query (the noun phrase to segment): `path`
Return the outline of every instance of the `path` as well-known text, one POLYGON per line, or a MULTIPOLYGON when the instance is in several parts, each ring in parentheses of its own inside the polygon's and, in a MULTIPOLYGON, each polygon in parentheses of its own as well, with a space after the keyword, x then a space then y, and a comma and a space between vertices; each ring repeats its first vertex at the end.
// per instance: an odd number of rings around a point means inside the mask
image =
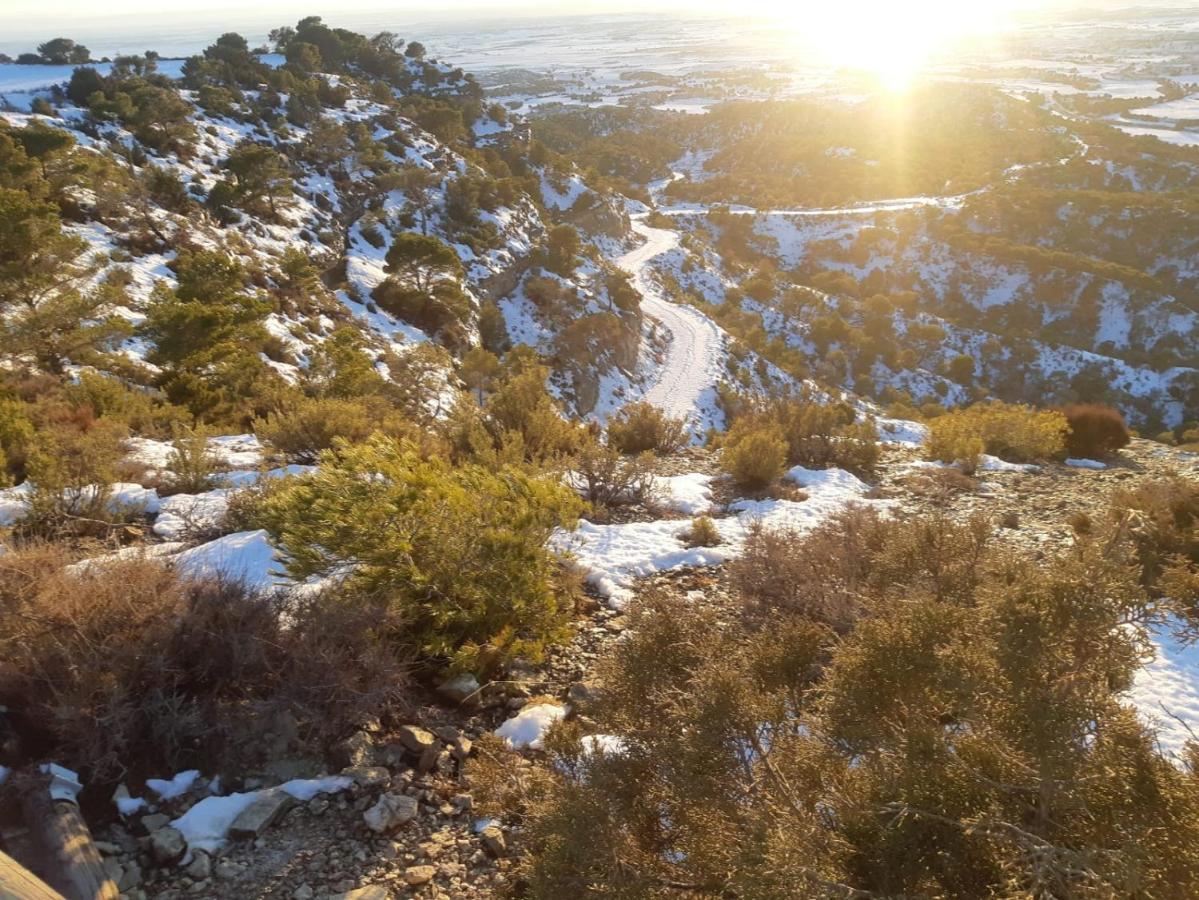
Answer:
POLYGON ((617 266, 632 276, 634 284, 642 297, 641 307, 643 312, 659 322, 670 335, 670 342, 655 382, 646 392, 644 399, 672 416, 686 419, 691 430, 697 434, 709 426, 714 415, 714 390, 724 370, 725 344, 723 333, 710 319, 698 310, 667 301, 657 284, 649 277, 647 265, 653 259, 677 247, 680 239, 676 231, 651 227, 635 217, 631 229, 647 241, 617 260, 617 266))

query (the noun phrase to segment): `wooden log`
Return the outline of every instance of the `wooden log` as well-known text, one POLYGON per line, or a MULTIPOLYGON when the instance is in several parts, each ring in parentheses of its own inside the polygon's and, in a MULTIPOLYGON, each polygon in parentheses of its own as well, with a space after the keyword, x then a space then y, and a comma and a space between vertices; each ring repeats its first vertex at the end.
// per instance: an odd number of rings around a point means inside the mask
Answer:
POLYGON ((32 873, 0 850, 0 900, 63 900, 62 895, 52 889, 32 873))
POLYGON ((49 793, 49 777, 31 775, 21 778, 17 786, 22 798, 23 814, 42 863, 39 867, 45 872, 47 882, 67 900, 117 900, 119 892, 115 883, 107 874, 100 855, 94 844, 88 827, 76 803, 66 800, 54 800, 49 793))

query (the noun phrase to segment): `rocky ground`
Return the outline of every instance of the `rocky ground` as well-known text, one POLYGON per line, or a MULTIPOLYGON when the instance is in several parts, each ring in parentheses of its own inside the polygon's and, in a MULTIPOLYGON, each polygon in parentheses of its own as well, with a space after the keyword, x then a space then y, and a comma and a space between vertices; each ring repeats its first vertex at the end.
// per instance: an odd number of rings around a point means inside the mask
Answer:
MULTIPOLYGON (((515 672, 464 701, 431 703, 417 718, 421 726, 369 723, 339 746, 329 761, 289 760, 236 786, 241 789, 267 787, 293 777, 340 772, 354 782, 345 790, 299 802, 283 797, 236 830, 238 834, 214 855, 182 846, 177 832, 167 824, 207 793, 208 783, 199 780, 189 794, 162 804, 158 812, 95 828, 100 850, 126 898, 280 897, 290 900, 382 900, 389 897, 474 898, 499 896, 515 882, 521 838, 513 823, 479 819, 463 769, 474 743, 535 697, 552 697, 566 704, 585 698, 594 661, 625 628, 625 616, 596 601, 579 611, 573 640, 538 666, 515 672)), ((981 471, 971 478, 919 466, 917 450, 890 447, 885 453, 874 494, 893 501, 898 516, 940 509, 958 518, 983 513, 997 525, 1001 539, 1036 553, 1050 553, 1072 541, 1071 516, 1101 514, 1113 490, 1173 472, 1199 478, 1199 454, 1187 454, 1139 439, 1102 469, 1051 465, 1031 471, 981 471)), ((677 569, 643 580, 638 587, 702 595, 708 603, 731 601, 721 567, 677 569)), ((662 461, 662 474, 716 471, 712 454, 696 450, 662 461)), ((654 509, 639 509, 622 515, 653 517, 654 509)), ((525 764, 538 765, 538 751, 527 750, 525 764)))

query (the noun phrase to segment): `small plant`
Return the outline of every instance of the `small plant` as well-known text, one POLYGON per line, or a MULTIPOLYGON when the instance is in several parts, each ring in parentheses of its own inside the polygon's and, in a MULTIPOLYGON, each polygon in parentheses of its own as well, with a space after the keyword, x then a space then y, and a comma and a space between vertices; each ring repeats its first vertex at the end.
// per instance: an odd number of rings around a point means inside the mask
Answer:
POLYGON ((635 454, 651 451, 660 455, 667 455, 677 452, 687 444, 688 437, 683 420, 669 417, 662 410, 644 401, 627 404, 609 420, 607 428, 608 443, 622 453, 635 454))
POLYGON ((1099 458, 1109 455, 1130 444, 1131 436, 1122 414, 1114 408, 1095 404, 1078 404, 1064 407, 1061 411, 1069 425, 1069 432, 1066 437, 1066 448, 1069 454, 1076 457, 1099 458))
POLYGON ((196 494, 207 491, 211 488, 217 465, 217 460, 208 443, 208 430, 201 427, 188 428, 184 426, 177 426, 167 466, 170 472, 170 488, 176 492, 196 494))
POLYGON ((368 408, 362 400, 331 398, 301 398, 284 411, 276 412, 254 422, 254 430, 259 437, 293 460, 302 463, 314 463, 321 452, 332 447, 335 440, 341 438, 353 443, 362 441, 383 424, 368 408))
POLYGON ((723 439, 720 463, 722 468, 732 477, 739 487, 750 490, 761 490, 781 476, 785 470, 787 459, 787 442, 780 426, 769 424, 760 425, 748 419, 736 421, 723 439))
POLYGON ((687 547, 714 547, 723 543, 723 539, 714 521, 709 516, 700 516, 693 519, 689 528, 681 534, 680 538, 687 547))

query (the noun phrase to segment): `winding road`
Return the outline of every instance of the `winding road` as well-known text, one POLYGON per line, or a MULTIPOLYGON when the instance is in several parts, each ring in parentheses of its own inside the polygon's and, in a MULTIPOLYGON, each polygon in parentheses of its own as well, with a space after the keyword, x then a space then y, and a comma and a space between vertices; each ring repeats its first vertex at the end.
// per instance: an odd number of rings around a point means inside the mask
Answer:
POLYGON ((642 296, 641 307, 644 313, 657 320, 671 336, 665 359, 658 370, 656 380, 646 391, 644 399, 673 417, 684 418, 693 432, 700 433, 712 423, 714 392, 725 367, 725 336, 719 327, 699 310, 673 303, 665 299, 660 288, 649 276, 647 264, 655 258, 679 246, 680 237, 677 231, 650 227, 640 218, 633 218, 631 230, 646 239, 645 243, 618 259, 616 265, 632 276, 634 285, 642 296))

